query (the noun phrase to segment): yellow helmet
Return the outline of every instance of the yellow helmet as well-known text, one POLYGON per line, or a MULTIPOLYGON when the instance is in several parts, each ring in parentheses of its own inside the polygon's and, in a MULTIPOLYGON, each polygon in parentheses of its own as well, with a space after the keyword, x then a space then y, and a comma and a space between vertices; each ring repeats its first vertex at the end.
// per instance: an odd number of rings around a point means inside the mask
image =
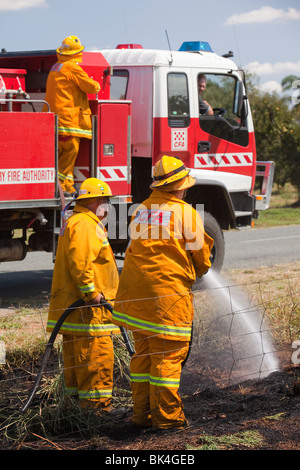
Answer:
POLYGON ((66 37, 62 42, 61 46, 56 50, 57 53, 63 55, 74 55, 79 53, 84 50, 85 47, 82 45, 80 39, 76 36, 73 35, 66 37))
POLYGON ((85 199, 90 198, 104 197, 108 197, 112 196, 112 192, 110 186, 105 182, 96 178, 87 178, 81 185, 78 194, 77 200, 85 199))
POLYGON ((153 172, 153 182, 150 187, 153 189, 157 188, 162 189, 169 191, 180 189, 185 189, 194 185, 195 183, 195 179, 189 176, 190 170, 186 168, 182 161, 177 157, 169 156, 165 155, 155 164, 153 172))

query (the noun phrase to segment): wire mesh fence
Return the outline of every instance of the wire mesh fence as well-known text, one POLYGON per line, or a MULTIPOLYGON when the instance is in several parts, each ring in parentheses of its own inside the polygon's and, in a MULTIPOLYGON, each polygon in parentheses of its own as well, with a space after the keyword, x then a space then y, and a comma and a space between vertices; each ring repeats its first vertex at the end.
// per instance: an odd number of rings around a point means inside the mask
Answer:
MULTIPOLYGON (((195 285, 193 290, 194 298, 194 310, 193 333, 188 360, 182 370, 179 392, 183 397, 190 397, 209 386, 225 387, 252 379, 261 379, 275 372, 282 370, 290 364, 298 365, 300 361, 300 281, 297 271, 281 272, 276 276, 269 271, 266 277, 257 279, 255 273, 247 273, 243 279, 238 272, 238 278, 234 278, 234 273, 230 280, 215 273, 205 277, 195 285)), ((19 413, 27 399, 39 371, 43 353, 50 335, 46 334, 47 312, 47 302, 43 307, 33 308, 29 306, 16 308, 0 309, 0 358, 1 394, 0 403, 2 420, 1 430, 7 430, 7 418, 19 413)), ((28 414, 32 417, 31 410, 43 408, 44 427, 51 422, 51 430, 62 435, 66 432, 79 432, 83 435, 89 427, 86 416, 83 418, 77 407, 76 397, 66 393, 64 385, 64 365, 61 339, 59 335, 49 357, 42 380, 28 414), (55 409, 58 414, 53 425, 53 418, 46 414, 55 409), (67 421, 68 425, 62 429, 62 424, 67 421)), ((130 374, 130 358, 122 334, 113 335, 114 369, 112 394, 114 406, 124 405, 130 409, 132 405, 130 374)), ((100 350, 97 361, 93 366, 100 369, 104 365, 100 350)), ((133 343, 132 333, 128 335, 133 343)))

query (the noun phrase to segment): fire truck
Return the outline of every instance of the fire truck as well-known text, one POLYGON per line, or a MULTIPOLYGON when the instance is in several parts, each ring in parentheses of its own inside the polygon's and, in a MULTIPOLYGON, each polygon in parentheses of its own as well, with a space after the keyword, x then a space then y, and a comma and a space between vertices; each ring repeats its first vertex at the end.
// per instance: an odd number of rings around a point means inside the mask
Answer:
MULTIPOLYGON (((250 228, 259 211, 268 208, 271 194, 275 163, 257 161, 252 116, 246 92, 244 74, 233 62, 231 54, 217 55, 206 41, 184 42, 179 50, 148 50, 137 44, 120 44, 114 50, 84 51, 81 65, 88 74, 101 84, 100 93, 88 96, 92 114, 93 140, 82 139, 74 173, 77 188, 86 177, 96 177, 109 183, 113 193, 112 207, 107 224, 110 242, 116 257, 123 257, 129 240, 129 221, 134 209, 150 194, 153 166, 164 155, 178 156, 191 171, 196 180, 196 185, 188 190, 185 200, 196 208, 202 207, 205 230, 215 241, 212 257, 213 268, 221 270, 224 256, 224 230, 250 228), (206 77, 206 89, 202 97, 210 104, 214 114, 200 114, 198 80, 199 75, 206 77)), ((29 251, 46 251, 55 254, 57 239, 63 219, 62 215, 73 201, 65 198, 57 177, 58 151, 57 118, 48 107, 48 112, 42 112, 48 73, 57 59, 55 49, 46 51, 14 52, 1 51, 0 60, 0 262, 22 260, 29 251)))

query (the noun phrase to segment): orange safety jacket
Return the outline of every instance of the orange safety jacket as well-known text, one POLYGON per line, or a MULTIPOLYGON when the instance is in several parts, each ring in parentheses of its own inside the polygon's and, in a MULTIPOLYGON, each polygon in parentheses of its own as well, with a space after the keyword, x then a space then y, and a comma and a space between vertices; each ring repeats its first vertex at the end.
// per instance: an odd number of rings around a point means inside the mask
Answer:
MULTIPOLYGON (((84 207, 76 205, 74 209, 73 214, 62 228, 59 238, 53 276, 47 326, 47 331, 51 331, 66 308, 82 297, 87 303, 100 293, 104 294, 105 299, 113 304, 118 287, 119 279, 118 271, 112 250, 107 238, 106 230, 95 214, 84 207)), ((67 318, 60 329, 60 333, 83 336, 90 335, 110 334, 112 331, 119 334, 119 329, 111 321, 111 313, 104 307, 90 307, 84 306, 73 311, 67 318)))
POLYGON ((139 206, 132 218, 130 227, 131 233, 131 241, 126 253, 113 313, 113 323, 134 330, 146 335, 155 335, 161 338, 183 341, 190 341, 193 313, 193 300, 191 292, 191 288, 196 279, 206 273, 211 266, 210 255, 213 244, 213 240, 205 233, 202 220, 198 212, 185 202, 166 192, 157 189, 152 192, 150 196, 143 204, 139 206))
MULTIPOLYGON (((78 58, 78 53, 76 57, 62 56, 58 55, 58 62, 52 66, 47 79, 45 101, 49 104, 51 112, 58 114, 58 135, 64 135, 82 137, 92 139, 92 134, 91 111, 89 105, 87 94, 92 94, 97 93, 100 89, 100 84, 88 76, 81 66, 77 64, 78 58)), ((48 111, 48 107, 44 103, 43 110, 44 112, 48 111)))

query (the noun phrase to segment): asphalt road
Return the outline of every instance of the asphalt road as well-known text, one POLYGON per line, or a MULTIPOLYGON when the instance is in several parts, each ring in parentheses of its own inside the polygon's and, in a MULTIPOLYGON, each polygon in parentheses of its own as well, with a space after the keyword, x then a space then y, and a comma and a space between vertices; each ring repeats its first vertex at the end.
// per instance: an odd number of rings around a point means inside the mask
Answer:
POLYGON ((287 226, 265 229, 250 229, 229 231, 224 234, 225 242, 225 257, 223 266, 223 270, 243 268, 255 268, 263 266, 272 266, 296 261, 300 261, 300 225, 294 226, 287 226))
MULTIPOLYGON (((224 233, 225 245, 225 255, 223 271, 227 271, 231 269, 245 268, 257 268, 261 266, 272 266, 287 263, 294 261, 300 261, 300 225, 296 226, 288 226, 266 229, 248 229, 236 231, 235 230, 224 233)), ((23 261, 18 262, 0 263, 0 306, 7 306, 11 300, 30 296, 38 293, 42 293, 46 296, 50 293, 53 267, 52 254, 39 252, 29 253, 23 261)))

